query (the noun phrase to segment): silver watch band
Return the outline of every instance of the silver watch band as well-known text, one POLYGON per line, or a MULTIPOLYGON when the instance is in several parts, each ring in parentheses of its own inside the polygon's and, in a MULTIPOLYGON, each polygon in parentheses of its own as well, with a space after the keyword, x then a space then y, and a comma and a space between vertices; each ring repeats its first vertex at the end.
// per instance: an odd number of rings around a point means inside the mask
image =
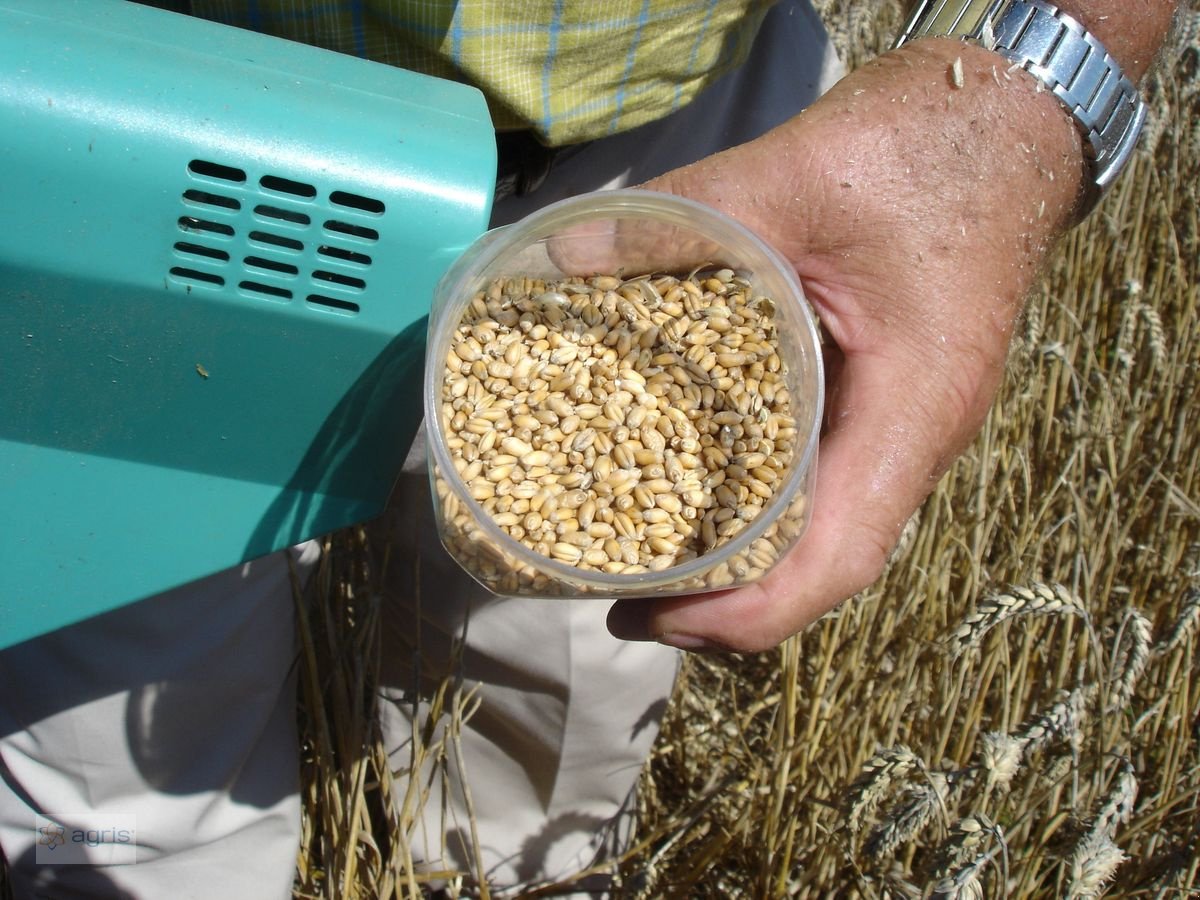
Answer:
POLYGON ((1083 136, 1092 175, 1081 204, 1081 215, 1086 215, 1110 188, 1130 159, 1145 118, 1145 106, 1137 89, 1103 45, 1076 20, 1044 0, 924 0, 919 3, 894 47, 920 37, 944 36, 973 41, 1008 58, 1042 82, 1069 109, 1083 136))

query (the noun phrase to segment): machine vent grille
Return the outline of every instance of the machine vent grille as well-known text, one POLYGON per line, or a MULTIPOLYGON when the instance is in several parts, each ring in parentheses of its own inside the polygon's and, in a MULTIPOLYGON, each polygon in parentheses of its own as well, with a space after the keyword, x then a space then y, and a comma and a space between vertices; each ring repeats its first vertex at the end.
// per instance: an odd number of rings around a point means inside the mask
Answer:
POLYGON ((379 221, 387 209, 381 200, 344 190, 321 190, 315 185, 267 172, 253 179, 244 169, 209 160, 195 159, 188 164, 189 185, 181 193, 182 212, 177 221, 180 233, 173 245, 174 264, 168 269, 168 279, 192 289, 231 291, 250 300, 290 303, 301 300, 308 308, 329 313, 356 315, 368 283, 374 245, 380 240, 379 221))

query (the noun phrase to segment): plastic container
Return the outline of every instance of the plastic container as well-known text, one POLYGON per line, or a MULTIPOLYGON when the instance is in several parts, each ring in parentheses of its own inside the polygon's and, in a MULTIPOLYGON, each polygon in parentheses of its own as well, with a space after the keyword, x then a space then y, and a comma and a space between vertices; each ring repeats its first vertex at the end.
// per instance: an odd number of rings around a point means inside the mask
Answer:
MULTIPOLYGON (((477 581, 497 594, 536 596, 618 596, 692 593, 738 586, 758 579, 799 540, 808 524, 824 395, 823 370, 816 322, 791 266, 769 246, 734 220, 707 206, 675 196, 637 189, 588 193, 549 206, 516 223, 485 234, 462 255, 437 286, 431 312, 424 387, 430 470, 437 524, 444 547, 477 581), (449 425, 455 410, 443 397, 453 336, 474 300, 478 311, 482 296, 498 277, 583 281, 594 275, 627 279, 650 273, 687 276, 698 271, 732 270, 749 284, 744 295, 769 298, 773 314, 794 427, 790 434, 790 459, 786 469, 778 469, 772 493, 751 518, 744 507, 720 515, 745 518, 737 532, 719 545, 665 568, 634 567, 633 573, 582 567, 570 558, 574 551, 548 555, 512 537, 473 499, 472 488, 459 472, 467 467, 463 432, 449 425)), ((478 385, 456 406, 484 405, 478 385)), ((762 401, 749 398, 758 420, 769 421, 762 401)), ((743 460, 756 448, 736 444, 743 460)), ((467 439, 484 443, 485 427, 467 439)), ((681 351, 688 345, 681 341, 670 346, 681 351)), ((664 326, 661 334, 681 337, 664 326)), ((549 302, 562 295, 541 294, 549 302)))

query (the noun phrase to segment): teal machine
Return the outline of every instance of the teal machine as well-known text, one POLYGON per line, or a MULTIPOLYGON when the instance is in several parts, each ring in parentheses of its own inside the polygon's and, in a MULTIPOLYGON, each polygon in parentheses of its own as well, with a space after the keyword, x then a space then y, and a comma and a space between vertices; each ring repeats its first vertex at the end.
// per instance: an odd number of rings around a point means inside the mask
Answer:
POLYGON ((0 647, 8 646, 380 512, 419 420, 424 328, 433 286, 457 253, 487 228, 495 171, 495 137, 482 95, 466 86, 118 0, 0 0, 0 647))

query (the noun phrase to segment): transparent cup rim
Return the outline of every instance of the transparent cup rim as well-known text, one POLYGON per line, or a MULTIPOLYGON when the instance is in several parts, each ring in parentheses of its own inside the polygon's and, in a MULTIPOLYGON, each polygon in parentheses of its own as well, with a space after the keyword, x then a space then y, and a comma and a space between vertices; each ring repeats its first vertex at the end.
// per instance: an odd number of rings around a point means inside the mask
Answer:
POLYGON ((424 381, 424 400, 428 452, 438 473, 463 506, 480 510, 475 523, 504 556, 519 560, 555 579, 597 593, 629 594, 633 588, 651 591, 703 574, 725 559, 744 551, 768 529, 776 517, 767 513, 785 509, 804 485, 816 460, 824 408, 825 388, 818 327, 793 266, 772 247, 732 217, 708 205, 677 195, 634 188, 588 192, 552 203, 514 223, 488 231, 463 252, 438 283, 430 322, 424 381), (460 319, 467 298, 478 289, 473 283, 498 260, 510 252, 531 245, 572 226, 594 220, 644 217, 686 228, 722 243, 741 243, 768 264, 787 287, 788 296, 771 298, 777 305, 786 304, 789 317, 804 328, 805 350, 813 354, 811 416, 808 428, 801 453, 763 511, 731 540, 689 561, 662 570, 630 574, 612 574, 579 568, 539 553, 508 535, 474 500, 455 467, 441 427, 441 395, 445 374, 445 349, 439 346, 439 337, 448 334, 447 319, 460 319), (462 299, 443 303, 436 301, 449 296, 462 299))

